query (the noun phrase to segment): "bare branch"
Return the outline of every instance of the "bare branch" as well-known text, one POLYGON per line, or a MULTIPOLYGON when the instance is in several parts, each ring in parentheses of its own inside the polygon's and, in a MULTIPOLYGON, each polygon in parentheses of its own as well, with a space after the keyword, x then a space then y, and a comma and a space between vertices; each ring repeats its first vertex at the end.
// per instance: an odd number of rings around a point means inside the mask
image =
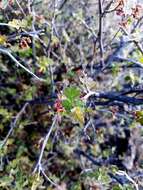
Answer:
POLYGON ((19 121, 22 115, 25 111, 25 110, 29 104, 27 103, 26 102, 20 111, 16 116, 14 122, 11 123, 9 132, 7 134, 1 145, 1 148, 5 145, 8 139, 12 133, 14 129, 17 125, 18 119, 19 121))
POLYGON ((44 152, 45 148, 50 136, 52 131, 55 126, 57 121, 58 115, 55 115, 54 120, 53 118, 53 122, 49 130, 44 139, 44 140, 41 150, 38 161, 35 168, 34 169, 33 173, 34 173, 41 168, 41 164, 44 152))
POLYGON ((139 190, 138 184, 124 171, 118 170, 120 171, 118 171, 115 173, 121 176, 125 176, 134 186, 136 190, 139 190))
POLYGON ((92 100, 95 105, 107 105, 112 102, 120 102, 128 104, 137 105, 142 105, 143 103, 143 99, 141 98, 136 98, 128 96, 122 95, 121 93, 113 92, 91 92, 93 91, 90 92, 86 95, 83 97, 83 100, 87 102, 90 97, 94 97, 93 98, 92 100), (109 101, 104 101, 107 100, 109 101))
POLYGON ((99 0, 99 41, 100 55, 100 63, 103 68, 104 65, 104 53, 103 38, 103 9, 102 0, 99 0))
POLYGON ((19 66, 29 73, 31 75, 36 78, 36 79, 42 81, 46 81, 44 79, 40 78, 31 71, 21 64, 9 51, 5 49, 1 48, 0 49, 0 53, 2 53, 10 57, 17 65, 18 66, 19 66))

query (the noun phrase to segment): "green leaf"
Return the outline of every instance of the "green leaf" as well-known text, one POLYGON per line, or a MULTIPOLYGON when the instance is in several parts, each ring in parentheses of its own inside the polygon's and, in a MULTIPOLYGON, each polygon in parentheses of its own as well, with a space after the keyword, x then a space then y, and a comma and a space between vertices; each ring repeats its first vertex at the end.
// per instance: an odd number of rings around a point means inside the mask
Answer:
POLYGON ((78 183, 74 183, 71 187, 70 190, 81 190, 82 188, 80 182, 76 182, 78 183))
POLYGON ((69 87, 65 89, 64 94, 66 97, 72 101, 76 100, 74 99, 80 96, 80 90, 76 87, 72 86, 74 87, 69 87))
POLYGON ((25 49, 18 49, 19 55, 22 57, 27 57, 32 55, 32 48, 27 48, 25 49))
POLYGON ((71 101, 68 99, 65 100, 64 101, 63 99, 62 104, 66 111, 70 112, 70 110, 71 110, 73 106, 71 101))
POLYGON ((79 99, 77 99, 75 103, 75 106, 84 108, 84 104, 85 106, 84 102, 79 99))
POLYGON ((114 190, 122 190, 122 187, 119 185, 115 185, 111 188, 114 190))

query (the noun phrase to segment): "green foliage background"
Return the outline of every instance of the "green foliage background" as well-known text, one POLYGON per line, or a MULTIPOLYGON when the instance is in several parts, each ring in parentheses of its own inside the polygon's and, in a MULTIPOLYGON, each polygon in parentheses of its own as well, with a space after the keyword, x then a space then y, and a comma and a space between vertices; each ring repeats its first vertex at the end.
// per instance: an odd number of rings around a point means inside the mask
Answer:
MULTIPOLYGON (((115 174, 120 168, 113 165, 104 165, 100 167, 94 164, 84 157, 80 156, 75 153, 75 149, 79 148, 92 155, 95 159, 108 158, 116 152, 116 143, 111 146, 105 146, 109 136, 119 136, 124 139, 124 128, 128 127, 130 131, 143 123, 142 114, 142 107, 131 107, 132 111, 138 110, 137 114, 137 118, 133 117, 131 112, 120 113, 120 109, 115 114, 112 108, 100 106, 94 109, 87 108, 83 98, 86 92, 91 90, 100 91, 120 91, 124 85, 133 86, 142 82, 142 71, 139 67, 134 70, 130 67, 133 63, 127 62, 126 69, 120 64, 116 62, 110 65, 110 69, 96 77, 96 67, 100 61, 100 52, 99 47, 96 47, 95 36, 98 35, 99 26, 98 13, 98 2, 90 0, 71 0, 60 3, 46 0, 42 1, 14 1, 2 0, 0 3, 0 105, 0 189, 5 190, 58 190, 111 189, 115 190, 134 189, 134 185, 128 182, 123 185, 114 180, 109 176, 109 172, 115 174), (39 171, 33 172, 40 154, 42 146, 45 136, 50 129, 53 119, 56 114, 58 115, 58 124, 52 132, 46 145, 42 159, 42 166, 44 169, 44 174, 39 171), (85 125, 91 116, 95 122, 92 127, 89 128, 85 125), (6 137, 11 127, 13 130, 7 140, 6 137), (18 63, 12 58, 13 56, 18 62, 18 63), (26 105, 25 110, 21 109, 26 105), (115 126, 120 127, 116 130, 115 126), (91 64, 91 68, 87 67, 91 64), (102 126, 96 128, 97 125, 102 126), (58 104, 55 104, 58 99, 58 104), (28 72, 24 69, 27 68, 28 72)), ((113 51, 118 42, 124 33, 118 32, 114 41, 113 37, 119 27, 119 17, 113 12, 107 16, 103 30, 104 38, 104 43, 107 46, 104 55, 106 59, 113 51), (113 23, 111 28, 108 26, 113 23)), ((136 49, 130 54, 130 58, 135 57, 142 64, 142 54, 136 49)), ((130 20, 129 25, 133 25, 137 20, 130 20)), ((124 50, 123 54, 128 54, 129 48, 124 50)), ((134 35, 140 33, 140 26, 134 35)), ((105 1, 104 8, 109 2, 105 1)), ((139 184, 142 186, 142 179, 139 184)), ((125 155, 121 155, 122 159, 125 155)))

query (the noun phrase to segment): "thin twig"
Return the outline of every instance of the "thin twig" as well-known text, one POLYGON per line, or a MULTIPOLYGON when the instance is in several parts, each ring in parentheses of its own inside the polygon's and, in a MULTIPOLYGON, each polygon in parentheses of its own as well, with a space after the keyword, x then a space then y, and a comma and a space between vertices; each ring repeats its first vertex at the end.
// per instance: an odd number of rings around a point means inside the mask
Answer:
MULTIPOLYGON (((97 39, 97 36, 92 28, 89 26, 88 25, 83 19, 79 18, 78 19, 85 27, 92 36, 96 39, 97 39)), ((76 18, 76 14, 75 17, 74 15, 72 15, 76 18)))
MULTIPOLYGON (((135 39, 131 39, 132 41, 136 46, 143 56, 143 49, 139 41, 135 39)), ((121 28, 125 35, 127 35, 129 38, 131 33, 128 33, 126 29, 122 27, 121 28)))
POLYGON ((132 63, 139 66, 139 67, 143 68, 143 64, 138 61, 135 60, 131 58, 125 58, 121 56, 115 56, 112 61, 120 61, 118 62, 122 61, 132 63))
POLYGON ((35 168, 34 169, 33 173, 34 173, 41 168, 41 163, 43 156, 45 148, 50 136, 52 131, 53 131, 53 129, 55 126, 57 121, 58 115, 55 115, 54 120, 53 118, 53 122, 49 130, 44 139, 44 141, 42 145, 41 151, 39 156, 38 161, 35 168))
POLYGON ((18 0, 15 0, 23 15, 26 17, 26 15, 23 9, 18 0))
POLYGON ((104 53, 103 38, 103 9, 102 0, 99 0, 98 4, 99 2, 99 41, 100 55, 100 61, 102 68, 104 65, 104 53))
MULTIPOLYGON (((36 52, 36 48, 35 44, 36 40, 36 36, 33 36, 32 39, 32 51, 33 55, 32 53, 33 59, 34 66, 35 65, 37 65, 36 61, 37 63, 36 52)), ((33 5, 32 7, 32 14, 31 12, 32 16, 32 29, 34 33, 36 32, 35 25, 36 19, 36 15, 35 10, 33 5)))
MULTIPOLYGON (((110 7, 108 9, 106 8, 104 12, 104 14, 111 13, 117 10, 120 5, 120 1, 115 7, 109 10, 110 7)), ((110 6, 112 5, 113 1, 114 0, 112 0, 109 5, 110 6)))
POLYGON ((98 92, 90 91, 89 93, 85 95, 82 99, 83 101, 87 102, 92 95, 95 98, 92 100, 95 105, 107 105, 111 103, 112 102, 121 102, 127 104, 138 105, 142 105, 143 103, 143 98, 137 98, 124 95, 123 95, 119 92, 120 93, 114 92, 98 92), (107 100, 109 101, 104 101, 107 100))
POLYGON ((8 140, 8 139, 12 133, 14 129, 17 125, 16 125, 18 121, 22 115, 25 111, 25 110, 29 104, 27 103, 26 102, 20 111, 16 116, 14 122, 11 123, 10 128, 10 129, 7 134, 1 145, 1 148, 5 145, 8 140))
POLYGON ((136 190, 139 190, 138 184, 124 171, 118 170, 120 171, 118 171, 115 173, 121 176, 124 176, 134 185, 136 190))
POLYGON ((10 57, 17 65, 18 66, 19 66, 29 73, 31 75, 37 79, 37 80, 42 81, 46 81, 44 79, 40 78, 31 71, 21 64, 7 49, 0 48, 0 53, 2 53, 10 57))
POLYGON ((58 188, 59 186, 47 176, 42 167, 41 170, 40 170, 43 175, 46 179, 48 181, 54 186, 58 188))
POLYGON ((141 16, 137 21, 137 22, 131 32, 132 33, 134 33, 142 20, 143 20, 143 16, 141 16))

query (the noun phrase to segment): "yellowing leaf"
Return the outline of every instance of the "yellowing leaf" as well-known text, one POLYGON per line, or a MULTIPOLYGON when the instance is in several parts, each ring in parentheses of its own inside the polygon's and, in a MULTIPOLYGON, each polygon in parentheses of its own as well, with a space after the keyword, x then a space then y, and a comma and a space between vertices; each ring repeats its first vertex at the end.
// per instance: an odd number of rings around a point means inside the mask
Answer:
POLYGON ((7 39, 5 35, 0 35, 0 45, 6 44, 5 43, 7 39))
POLYGON ((142 125, 143 125, 143 110, 136 110, 135 113, 136 121, 142 125))
POLYGON ((38 188, 43 182, 42 178, 38 175, 40 174, 36 174, 34 178, 33 177, 33 182, 31 188, 31 190, 37 190, 38 188))
POLYGON ((139 118, 135 120, 142 125, 143 125, 143 117, 139 118))
POLYGON ((74 107, 71 111, 73 118, 73 119, 82 125, 84 124, 84 110, 83 112, 82 108, 78 107, 74 107))
POLYGON ((137 110, 136 109, 135 114, 137 118, 142 117, 143 117, 143 110, 137 110))
POLYGON ((58 45, 59 44, 59 40, 56 36, 52 36, 51 43, 52 47, 54 45, 58 45))
POLYGON ((41 56, 39 59, 39 64, 41 73, 42 72, 46 72, 47 70, 47 68, 49 64, 53 64, 53 60, 52 59, 45 56, 41 56))
POLYGON ((140 57, 138 61, 141 63, 143 63, 143 57, 140 57))
POLYGON ((28 21, 24 20, 13 19, 13 20, 8 22, 8 25, 17 29, 26 27, 27 26, 27 22, 28 21))

